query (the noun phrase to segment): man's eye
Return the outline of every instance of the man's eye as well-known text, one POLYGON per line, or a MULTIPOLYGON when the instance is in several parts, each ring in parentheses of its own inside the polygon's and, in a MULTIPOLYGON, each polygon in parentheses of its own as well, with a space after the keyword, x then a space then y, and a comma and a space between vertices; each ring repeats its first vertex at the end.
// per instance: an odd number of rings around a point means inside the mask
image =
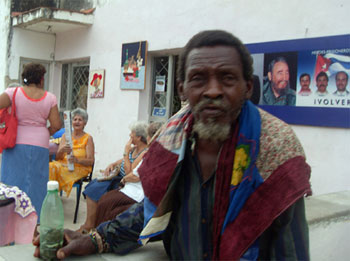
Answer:
POLYGON ((225 74, 224 76, 223 74, 222 80, 226 82, 232 82, 236 80, 236 77, 234 75, 230 74, 225 74))
POLYGON ((205 78, 201 75, 197 74, 195 75, 193 75, 190 79, 190 81, 201 81, 205 78))

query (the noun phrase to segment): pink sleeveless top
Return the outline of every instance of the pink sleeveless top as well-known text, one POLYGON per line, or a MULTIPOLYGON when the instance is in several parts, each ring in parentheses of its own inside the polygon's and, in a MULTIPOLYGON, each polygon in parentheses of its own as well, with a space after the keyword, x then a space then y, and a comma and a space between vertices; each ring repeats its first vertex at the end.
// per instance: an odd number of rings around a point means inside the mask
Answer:
MULTIPOLYGON (((49 140, 50 136, 49 132, 47 128, 47 121, 51 108, 57 105, 57 100, 55 95, 51 93, 47 92, 39 99, 33 99, 26 95, 22 87, 19 87, 17 91, 15 100, 16 106, 16 113, 18 121, 18 126, 16 144, 24 144, 38 146, 46 148, 49 148, 49 140)), ((15 88, 8 88, 4 91, 8 94, 12 103, 12 98, 15 88)))

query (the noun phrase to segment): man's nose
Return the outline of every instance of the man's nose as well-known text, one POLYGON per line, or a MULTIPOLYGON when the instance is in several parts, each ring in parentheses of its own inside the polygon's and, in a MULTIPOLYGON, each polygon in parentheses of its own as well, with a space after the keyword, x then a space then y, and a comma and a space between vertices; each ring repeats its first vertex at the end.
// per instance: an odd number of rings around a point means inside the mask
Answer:
POLYGON ((223 94, 222 84, 220 82, 216 77, 211 77, 208 82, 207 85, 207 86, 203 95, 206 97, 210 98, 214 98, 221 97, 223 94))

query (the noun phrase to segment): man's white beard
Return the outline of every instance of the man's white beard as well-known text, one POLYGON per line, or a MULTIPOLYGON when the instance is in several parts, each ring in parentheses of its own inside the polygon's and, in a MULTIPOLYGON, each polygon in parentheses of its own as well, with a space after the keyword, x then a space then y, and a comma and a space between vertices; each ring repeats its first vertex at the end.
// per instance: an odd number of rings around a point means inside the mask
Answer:
POLYGON ((227 123, 219 123, 214 121, 216 120, 212 119, 208 119, 206 124, 200 120, 195 121, 193 127, 193 132, 197 133, 199 139, 211 140, 212 141, 223 142, 229 137, 231 125, 227 123))

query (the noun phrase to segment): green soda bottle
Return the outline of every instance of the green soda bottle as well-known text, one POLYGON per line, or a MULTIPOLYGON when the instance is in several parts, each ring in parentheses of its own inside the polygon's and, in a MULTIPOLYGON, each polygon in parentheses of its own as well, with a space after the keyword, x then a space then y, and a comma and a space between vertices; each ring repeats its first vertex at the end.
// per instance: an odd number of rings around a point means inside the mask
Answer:
POLYGON ((44 200, 41 211, 40 218, 40 255, 42 259, 47 260, 56 260, 56 253, 58 249, 62 247, 63 241, 64 212, 62 202, 58 194, 59 185, 57 181, 49 181, 47 184, 47 194, 44 200))

